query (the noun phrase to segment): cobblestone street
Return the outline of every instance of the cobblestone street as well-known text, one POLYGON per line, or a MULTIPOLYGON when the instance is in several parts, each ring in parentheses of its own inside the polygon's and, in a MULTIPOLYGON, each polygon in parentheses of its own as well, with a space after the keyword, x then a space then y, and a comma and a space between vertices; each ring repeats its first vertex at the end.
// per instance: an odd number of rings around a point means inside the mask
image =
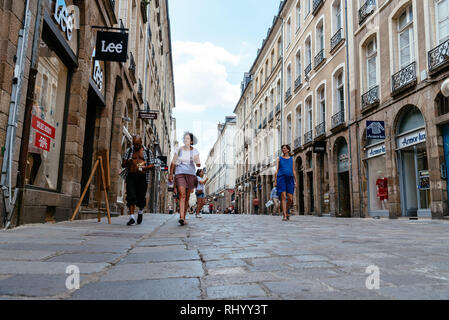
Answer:
POLYGON ((100 224, 95 220, 24 226, 13 230, 0 232, 0 299, 166 299, 170 300, 233 299, 449 299, 449 249, 448 244, 449 222, 430 220, 346 219, 295 216, 288 222, 282 222, 280 217, 239 215, 204 215, 201 220, 189 215, 189 226, 179 227, 176 215, 146 215, 141 226, 126 227, 127 217, 112 218, 112 225, 108 225, 105 218, 100 224), (80 290, 66 289, 66 267, 76 264, 81 273, 80 290), (368 290, 365 283, 369 275, 366 270, 372 264, 380 269, 380 290, 368 290))

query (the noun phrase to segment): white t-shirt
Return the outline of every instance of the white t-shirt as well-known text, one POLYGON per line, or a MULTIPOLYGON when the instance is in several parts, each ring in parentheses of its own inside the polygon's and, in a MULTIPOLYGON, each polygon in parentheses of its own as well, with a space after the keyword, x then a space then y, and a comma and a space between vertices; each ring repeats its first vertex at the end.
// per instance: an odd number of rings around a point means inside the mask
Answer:
POLYGON ((175 152, 177 156, 176 166, 175 173, 176 175, 180 174, 184 174, 196 176, 195 161, 194 162, 195 157, 199 155, 199 151, 194 148, 190 151, 185 150, 182 148, 177 148, 175 152))
MULTIPOLYGON (((201 191, 202 189, 204 192, 205 186, 206 185, 198 183, 197 190, 201 191)), ((198 182, 203 182, 206 178, 206 176, 202 176, 204 177, 202 178, 199 176, 197 176, 198 182)))

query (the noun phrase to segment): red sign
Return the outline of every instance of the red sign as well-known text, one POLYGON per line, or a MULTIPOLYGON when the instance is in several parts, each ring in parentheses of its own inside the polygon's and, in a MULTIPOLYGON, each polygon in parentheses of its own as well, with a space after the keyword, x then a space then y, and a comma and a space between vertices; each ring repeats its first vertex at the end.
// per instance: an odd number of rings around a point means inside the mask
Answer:
POLYGON ((54 139, 55 139, 55 128, 50 125, 44 121, 33 115, 32 122, 32 127, 42 133, 54 139))
POLYGON ((44 136, 37 132, 36 133, 36 134, 34 146, 38 148, 42 149, 48 152, 50 151, 50 147, 51 141, 50 139, 44 136))

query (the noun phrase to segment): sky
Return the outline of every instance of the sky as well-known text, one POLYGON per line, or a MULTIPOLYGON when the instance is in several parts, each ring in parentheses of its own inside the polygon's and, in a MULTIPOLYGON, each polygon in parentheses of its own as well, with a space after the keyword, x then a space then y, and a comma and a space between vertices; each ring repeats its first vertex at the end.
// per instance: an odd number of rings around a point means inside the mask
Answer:
POLYGON ((217 126, 219 122, 223 123, 226 116, 234 116, 233 112, 240 97, 241 91, 240 85, 245 72, 249 71, 267 33, 279 8, 280 0, 169 0, 169 10, 175 83, 175 95, 176 107, 173 114, 176 119, 178 141, 182 144, 182 134, 186 131, 191 131, 197 136, 199 143, 195 147, 199 150, 202 165, 204 166, 209 152, 217 138, 217 126))

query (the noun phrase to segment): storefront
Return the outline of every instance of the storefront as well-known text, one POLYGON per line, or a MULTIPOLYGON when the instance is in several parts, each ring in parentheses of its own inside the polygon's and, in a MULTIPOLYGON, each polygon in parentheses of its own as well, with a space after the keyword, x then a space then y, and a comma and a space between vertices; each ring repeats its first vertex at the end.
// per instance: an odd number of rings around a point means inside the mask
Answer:
POLYGON ((372 139, 368 139, 367 142, 365 164, 366 162, 366 171, 368 191, 368 215, 372 217, 389 217, 388 204, 388 181, 386 169, 386 148, 384 140, 372 139))
POLYGON ((51 1, 52 13, 45 10, 42 35, 38 52, 38 73, 36 79, 34 99, 31 114, 31 124, 25 178, 25 183, 28 187, 52 191, 61 192, 63 158, 65 145, 66 125, 72 71, 77 66, 78 32, 74 27, 74 21, 65 4, 56 6, 56 1, 51 1))
POLYGON ((350 172, 348 145, 344 139, 340 139, 337 143, 337 168, 338 176, 337 180, 338 194, 338 216, 349 217, 351 216, 350 195, 350 183, 349 170, 350 172))
POLYGON ((402 216, 411 217, 431 217, 431 213, 430 206, 431 202, 430 191, 430 177, 427 152, 425 121, 419 109, 415 107, 410 107, 407 111, 402 113, 402 115, 398 122, 396 140, 397 146, 398 166, 399 178, 401 193, 401 204, 402 216))

